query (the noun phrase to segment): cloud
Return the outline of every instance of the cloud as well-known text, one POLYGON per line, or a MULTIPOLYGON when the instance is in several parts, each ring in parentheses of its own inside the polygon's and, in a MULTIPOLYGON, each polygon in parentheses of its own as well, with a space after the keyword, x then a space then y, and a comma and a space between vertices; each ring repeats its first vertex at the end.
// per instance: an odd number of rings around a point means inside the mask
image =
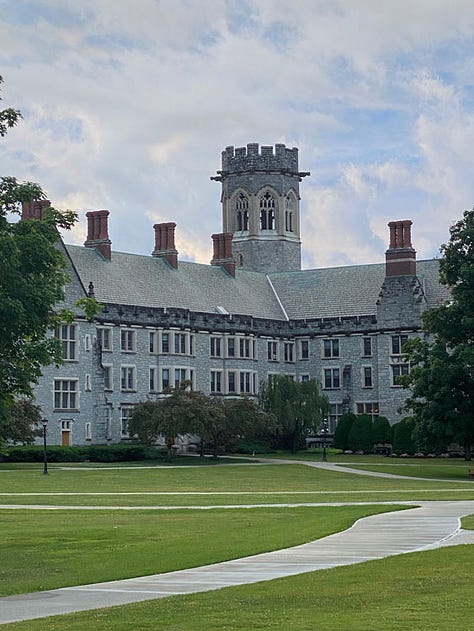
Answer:
MULTIPOLYGON (((210 234, 221 230, 220 189, 209 177, 220 167, 220 151, 227 145, 286 143, 300 148, 300 168, 313 174, 301 184, 304 258, 306 266, 360 263, 382 260, 387 243, 387 220, 402 218, 414 219, 413 240, 420 256, 433 256, 446 238, 449 224, 474 202, 472 88, 474 11, 470 0, 456 0, 456 11, 449 0, 419 0, 410 4, 392 0, 376 5, 370 0, 351 2, 320 0, 252 0, 237 2, 218 0, 122 0, 76 0, 72 5, 54 0, 8 3, 0 16, 0 66, 4 79, 4 103, 21 109, 25 120, 1 142, 2 172, 41 182, 56 205, 76 209, 83 218, 88 209, 109 208, 112 243, 117 249, 149 254, 153 246, 153 217, 176 221, 181 255, 207 263, 211 256, 210 234)), ((83 242, 85 226, 75 228, 69 239, 83 242)))

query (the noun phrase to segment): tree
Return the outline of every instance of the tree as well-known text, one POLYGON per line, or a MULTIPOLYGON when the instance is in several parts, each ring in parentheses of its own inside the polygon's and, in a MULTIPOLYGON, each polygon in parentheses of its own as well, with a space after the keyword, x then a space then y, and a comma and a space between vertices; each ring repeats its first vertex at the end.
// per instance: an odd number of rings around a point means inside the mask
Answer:
POLYGON ((372 452, 374 443, 372 432, 372 419, 370 415, 364 414, 357 416, 349 432, 348 441, 349 449, 356 451, 372 452))
POLYGON ((305 437, 308 431, 317 431, 329 409, 328 399, 320 394, 318 382, 314 379, 306 382, 299 382, 286 375, 273 376, 266 382, 262 383, 259 395, 260 404, 265 411, 274 415, 278 423, 279 435, 283 448, 289 449, 293 452, 305 446, 305 437))
POLYGON ((36 437, 42 434, 41 423, 42 419, 42 415, 40 407, 34 404, 31 399, 21 398, 12 404, 9 410, 9 414, 0 420, 0 435, 4 441, 15 444, 30 444, 34 443, 36 437))
MULTIPOLYGON (((66 260, 56 246, 60 239, 59 228, 69 229, 77 219, 72 211, 61 212, 51 207, 45 210, 43 218, 18 221, 12 221, 12 216, 20 213, 22 203, 45 199, 46 195, 39 185, 31 182, 19 183, 15 177, 0 177, 0 418, 7 419, 15 398, 20 395, 32 396, 32 385, 36 383, 44 366, 61 362, 61 350, 58 340, 47 334, 72 314, 58 311, 57 306, 64 298, 64 287, 68 279, 66 272, 66 260)), ((15 110, 8 109, 0 112, 0 136, 4 136, 9 128, 13 127, 22 116, 15 110)))
POLYGON ((391 436, 390 424, 387 418, 383 416, 379 416, 374 418, 372 426, 372 438, 374 444, 382 444, 390 442, 391 436))
MULTIPOLYGON (((13 127, 19 122, 22 117, 21 113, 19 111, 12 108, 8 108, 0 111, 0 137, 6 136, 8 129, 13 127)), ((0 76, 0 84, 3 83, 3 78, 4 77, 0 76)), ((0 96, 0 102, 2 99, 0 96)))
POLYGON ((229 399, 224 401, 224 408, 227 420, 227 424, 229 429, 229 439, 227 443, 227 448, 234 446, 239 440, 244 441, 255 441, 263 443, 269 441, 272 433, 275 429, 275 419, 273 415, 267 413, 258 405, 252 400, 247 397, 229 399))
POLYGON ((347 412, 342 415, 338 421, 335 429, 333 442, 333 446, 344 451, 349 449, 349 440, 348 442, 349 433, 354 422, 358 418, 355 414, 351 412, 347 412))
POLYGON ((471 451, 474 440, 474 210, 464 212, 463 218, 450 228, 450 242, 441 246, 442 257, 440 261, 440 281, 450 289, 452 301, 423 313, 424 339, 410 340, 403 349, 411 366, 410 374, 402 379, 403 386, 412 389, 405 406, 413 412, 418 440, 422 442, 424 432, 430 444, 456 442, 463 445, 466 460, 471 460, 471 451))
POLYGON ((392 438, 392 451, 399 454, 404 453, 414 453, 414 447, 413 435, 414 427, 414 422, 412 418, 405 418, 391 426, 392 438))

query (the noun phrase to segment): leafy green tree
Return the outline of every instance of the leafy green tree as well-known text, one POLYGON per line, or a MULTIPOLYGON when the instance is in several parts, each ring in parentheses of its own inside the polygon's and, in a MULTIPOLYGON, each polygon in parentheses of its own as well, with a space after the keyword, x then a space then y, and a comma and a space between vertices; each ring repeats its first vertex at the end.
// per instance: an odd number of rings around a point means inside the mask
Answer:
POLYGON ((466 460, 470 460, 474 436, 474 210, 464 212, 463 218, 450 228, 450 242, 441 246, 442 257, 440 261, 440 281, 450 289, 452 300, 448 303, 427 311, 423 315, 424 339, 410 340, 404 349, 411 366, 410 374, 402 378, 403 386, 412 389, 406 403, 406 408, 412 411, 416 424, 418 441, 422 440, 424 432, 428 441, 442 443, 456 442, 463 446, 466 460))
POLYGON ((349 449, 349 441, 348 439, 350 431, 354 422, 358 418, 355 414, 351 412, 347 412, 342 415, 338 421, 335 429, 333 442, 333 446, 344 451, 349 449))
POLYGON ((392 438, 392 451, 399 454, 404 453, 414 453, 415 444, 413 438, 413 433, 415 425, 412 418, 405 418, 391 426, 392 438))
POLYGON ((370 415, 364 414, 356 416, 356 417, 349 432, 348 441, 349 449, 356 451, 372 452, 374 443, 372 432, 372 419, 370 415))
POLYGON ((0 435, 4 441, 15 444, 32 444, 37 436, 42 434, 41 424, 42 416, 40 407, 33 403, 32 399, 24 398, 20 398, 13 403, 9 409, 9 414, 0 419, 0 435))
MULTIPOLYGON (((57 306, 64 298, 64 287, 68 279, 66 272, 66 260, 57 247, 60 238, 59 228, 69 229, 76 220, 76 214, 69 211, 61 212, 51 207, 45 210, 43 219, 13 221, 14 216, 19 214, 23 203, 45 199, 45 193, 39 185, 31 182, 19 182, 15 177, 0 177, 0 418, 6 421, 9 417, 16 396, 23 395, 28 397, 32 395, 32 387, 37 381, 44 366, 61 362, 61 349, 57 339, 47 334, 71 315, 58 311, 57 306)), ((4 136, 21 118, 19 111, 8 109, 0 111, 0 136, 4 136)))
POLYGON ((383 416, 379 416, 374 418, 372 426, 372 436, 374 444, 390 442, 391 438, 391 431, 390 424, 387 418, 383 416))
POLYGON ((305 437, 309 431, 317 431, 329 409, 328 399, 320 394, 318 382, 314 379, 306 382, 299 382, 285 375, 271 377, 267 382, 262 383, 259 395, 260 404, 265 411, 274 415, 278 424, 279 436, 283 448, 289 449, 293 452, 305 446, 305 437))
MULTIPOLYGON (((13 127, 19 122, 22 117, 21 113, 17 110, 12 108, 7 108, 0 111, 0 138, 6 135, 9 129, 13 127)), ((0 84, 3 83, 3 79, 0 75, 0 84)), ((2 99, 0 96, 0 102, 2 99)))

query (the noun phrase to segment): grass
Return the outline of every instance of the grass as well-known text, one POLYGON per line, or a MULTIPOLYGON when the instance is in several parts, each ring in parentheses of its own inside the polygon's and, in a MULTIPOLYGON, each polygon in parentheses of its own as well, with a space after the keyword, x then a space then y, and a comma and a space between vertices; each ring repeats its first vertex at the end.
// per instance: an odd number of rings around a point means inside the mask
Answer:
POLYGON ((186 596, 178 596, 118 607, 2 626, 5 631, 87 631, 92 627, 96 631, 146 631, 247 631, 251 630, 296 631, 314 631, 320 629, 327 631, 407 631, 425 629, 432 631, 470 631, 474 625, 472 605, 472 569, 474 562, 474 546, 458 546, 419 553, 414 553, 356 565, 337 568, 272 581, 186 596))
POLYGON ((261 508, 243 510, 183 511, 84 511, 6 510, 0 511, 0 529, 2 533, 2 550, 0 570, 0 596, 165 572, 208 564, 305 543, 347 528, 361 517, 395 509, 391 506, 345 506, 317 508, 261 508))

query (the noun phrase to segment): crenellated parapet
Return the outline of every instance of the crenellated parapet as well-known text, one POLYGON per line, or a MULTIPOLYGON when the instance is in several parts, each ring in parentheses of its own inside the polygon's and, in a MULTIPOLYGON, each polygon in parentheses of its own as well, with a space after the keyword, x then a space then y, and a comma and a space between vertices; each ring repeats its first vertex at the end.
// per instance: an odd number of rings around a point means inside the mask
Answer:
POLYGON ((298 177, 299 180, 308 175, 308 172, 298 172, 298 147, 289 148, 284 144, 276 144, 275 147, 271 146, 261 146, 260 148, 258 143, 250 143, 245 147, 234 148, 234 146, 228 146, 222 153, 222 170, 217 171, 218 176, 210 178, 219 181, 228 176, 251 172, 274 172, 298 177))

